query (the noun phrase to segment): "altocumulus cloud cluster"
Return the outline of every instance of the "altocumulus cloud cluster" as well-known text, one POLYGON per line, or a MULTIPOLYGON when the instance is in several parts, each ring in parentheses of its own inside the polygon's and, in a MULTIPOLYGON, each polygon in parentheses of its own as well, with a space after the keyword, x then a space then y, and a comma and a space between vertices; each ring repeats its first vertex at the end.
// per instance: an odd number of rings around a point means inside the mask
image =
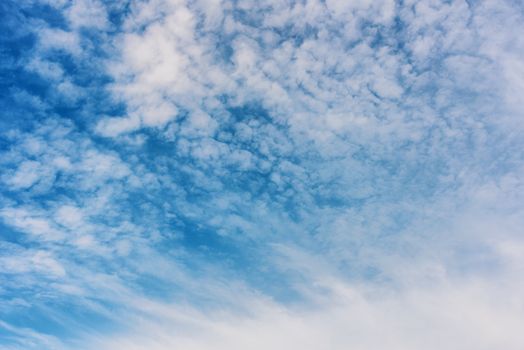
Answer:
POLYGON ((204 350, 265 349, 519 350, 524 348, 524 133, 522 95, 524 84, 524 5, 516 0, 266 0, 9 0, 0 2, 0 349, 204 350))

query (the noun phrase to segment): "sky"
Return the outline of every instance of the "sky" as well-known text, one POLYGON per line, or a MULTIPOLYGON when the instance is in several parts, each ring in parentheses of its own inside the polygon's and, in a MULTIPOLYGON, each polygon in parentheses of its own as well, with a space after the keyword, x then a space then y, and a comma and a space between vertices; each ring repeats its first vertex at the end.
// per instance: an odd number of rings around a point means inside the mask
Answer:
POLYGON ((524 349, 524 140, 524 4, 519 0, 241 0, 4 0, 0 2, 0 350, 245 350, 331 349, 336 350, 519 350, 524 349))

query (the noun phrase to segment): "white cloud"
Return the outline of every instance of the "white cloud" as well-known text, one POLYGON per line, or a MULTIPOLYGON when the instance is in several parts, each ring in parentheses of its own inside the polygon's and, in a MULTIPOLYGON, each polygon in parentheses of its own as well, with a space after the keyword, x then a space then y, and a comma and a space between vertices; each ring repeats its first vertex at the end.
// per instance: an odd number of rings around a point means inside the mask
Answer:
POLYGON ((41 171, 40 164, 35 161, 24 161, 18 168, 14 174, 10 177, 7 177, 5 181, 16 190, 17 189, 23 189, 28 188, 35 184, 39 179, 41 175, 41 171))
MULTIPOLYGON (((47 280, 53 280, 53 292, 105 316, 128 332, 85 333, 89 348, 164 349, 326 348, 339 349, 521 349, 524 345, 519 326, 523 323, 521 234, 523 193, 520 126, 522 73, 521 15, 508 2, 488 3, 405 1, 403 6, 391 1, 304 1, 299 3, 159 0, 132 2, 115 37, 109 37, 108 7, 100 2, 86 0, 54 4, 65 11, 69 30, 41 27, 36 57, 28 60, 26 69, 54 82, 58 95, 73 103, 91 95, 75 83, 74 73, 49 58, 56 49, 72 54, 74 60, 87 59, 90 42, 84 32, 97 33, 98 48, 110 54, 103 67, 113 80, 107 87, 110 102, 125 105, 117 118, 105 109, 101 117, 91 117, 89 99, 74 118, 88 129, 81 131, 62 117, 34 123, 31 132, 7 132, 9 147, 1 152, 2 181, 8 191, 0 197, 2 221, 36 247, 0 255, 0 263, 13 279, 0 280, 9 288, 50 290, 47 280), (161 298, 188 300, 185 308, 161 298)), ((46 112, 53 103, 19 91, 17 102, 46 112)))
POLYGON ((33 71, 39 74, 43 77, 50 80, 59 81, 63 79, 64 74, 63 70, 60 65, 56 63, 43 60, 35 58, 27 65, 26 69, 33 71))
POLYGON ((90 28, 105 29, 108 25, 107 15, 105 6, 97 0, 76 0, 66 9, 66 14, 69 21, 74 29, 78 29, 84 27, 90 28))
POLYGON ((47 275, 56 278, 60 278, 66 275, 64 266, 48 251, 38 250, 34 251, 29 250, 16 254, 16 252, 10 256, 0 256, 0 265, 2 268, 3 273, 14 274, 33 272, 40 274, 47 275))
POLYGON ((96 126, 96 131, 100 134, 104 136, 114 137, 127 132, 133 131, 140 127, 140 119, 137 117, 128 117, 130 118, 122 117, 118 118, 115 117, 111 118, 102 119, 96 126))
POLYGON ((2 219, 14 227, 22 231, 44 240, 50 240, 55 241, 63 239, 64 237, 63 233, 58 230, 48 221, 43 213, 35 213, 35 210, 31 210, 24 208, 3 208, 0 212, 2 219))
POLYGON ((65 31, 60 29, 42 28, 39 32, 39 36, 40 40, 39 42, 41 49, 46 50, 62 50, 65 52, 75 55, 81 54, 82 50, 80 45, 78 33, 65 31))
POLYGON ((56 221, 61 224, 67 227, 74 228, 79 226, 84 223, 82 211, 78 208, 73 206, 68 205, 64 205, 59 208, 56 213, 56 221))
POLYGON ((156 320, 137 319, 136 329, 124 334, 98 338, 88 345, 105 349, 123 348, 130 349, 192 349, 196 350, 217 349, 288 349, 292 348, 315 349, 319 348, 372 350, 386 346, 391 349, 455 349, 459 350, 504 348, 518 350, 524 345, 524 339, 520 331, 520 326, 524 320, 519 312, 524 306, 516 291, 504 290, 486 281, 434 286, 430 288, 415 288, 406 291, 368 292, 332 281, 330 292, 319 304, 307 310, 282 307, 273 303, 255 298, 241 301, 249 308, 246 314, 221 310, 205 313, 167 305, 158 305, 150 311, 156 320))

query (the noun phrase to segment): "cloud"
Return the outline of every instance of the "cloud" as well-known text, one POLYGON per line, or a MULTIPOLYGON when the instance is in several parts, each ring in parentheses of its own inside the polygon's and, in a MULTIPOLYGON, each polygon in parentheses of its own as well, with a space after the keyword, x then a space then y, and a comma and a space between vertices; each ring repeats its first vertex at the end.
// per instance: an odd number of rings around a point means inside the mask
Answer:
POLYGON ((76 55, 80 54, 81 49, 78 36, 74 32, 70 32, 58 29, 43 28, 40 32, 40 45, 43 50, 62 50, 69 53, 76 55))
POLYGON ((314 349, 324 346, 334 349, 356 348, 361 349, 375 349, 385 345, 392 349, 439 349, 443 347, 454 349, 488 349, 502 345, 510 349, 518 349, 522 346, 524 339, 518 335, 522 318, 513 312, 514 307, 522 308, 522 304, 513 304, 499 294, 491 295, 492 290, 489 285, 466 285, 452 288, 440 287, 427 290, 414 290, 402 296, 397 295, 366 297, 358 290, 345 288, 330 298, 330 302, 314 310, 304 311, 287 310, 267 302, 253 300, 249 316, 234 315, 221 313, 204 315, 190 310, 165 307, 160 320, 138 322, 139 329, 131 334, 127 334, 93 343, 104 349, 123 347, 130 349, 243 349, 247 347, 255 349, 287 349, 291 347, 314 349), (182 329, 178 333, 173 329, 182 329))
POLYGON ((515 2, 360 1, 355 3, 335 1, 259 2, 158 0, 108 2, 77 0, 67 1, 25 1, 4 8, 10 15, 1 38, 7 47, 0 60, 6 79, 0 135, 0 332, 7 337, 0 347, 17 349, 94 348, 163 349, 270 348, 440 349, 521 349, 522 269, 523 168, 519 92, 522 68, 521 12, 515 2))
POLYGON ((105 29, 108 25, 107 13, 106 8, 103 4, 98 1, 88 0, 83 1, 75 1, 66 9, 66 15, 72 26, 75 29, 83 27, 101 29, 105 29))

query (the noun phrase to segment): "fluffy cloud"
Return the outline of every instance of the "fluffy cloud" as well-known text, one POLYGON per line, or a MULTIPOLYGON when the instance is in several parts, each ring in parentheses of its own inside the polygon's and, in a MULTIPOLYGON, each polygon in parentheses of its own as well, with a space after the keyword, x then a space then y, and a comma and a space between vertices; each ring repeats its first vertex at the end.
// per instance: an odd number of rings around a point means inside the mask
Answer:
POLYGON ((522 80, 522 16, 514 2, 421 1, 265 1, 163 0, 110 2, 78 0, 74 1, 24 1, 1 8, 11 15, 3 25, 6 53, 0 59, 7 80, 0 129, 0 315, 0 331, 8 336, 0 345, 10 349, 126 348, 130 349, 293 348, 374 349, 379 348, 522 349, 518 325, 522 323, 522 282, 523 173, 520 90, 522 80))

